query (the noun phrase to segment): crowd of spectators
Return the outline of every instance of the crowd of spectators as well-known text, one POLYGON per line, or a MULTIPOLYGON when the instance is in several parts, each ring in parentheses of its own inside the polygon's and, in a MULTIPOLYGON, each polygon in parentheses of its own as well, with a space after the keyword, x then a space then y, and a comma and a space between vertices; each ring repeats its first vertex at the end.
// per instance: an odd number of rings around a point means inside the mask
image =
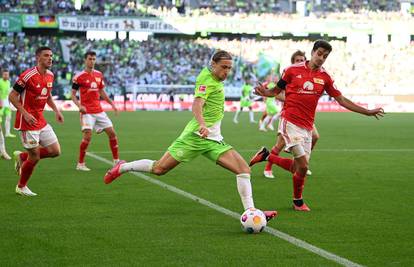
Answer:
MULTIPOLYGON (((294 13, 296 11, 292 1, 280 0, 271 0, 267 1, 257 0, 250 1, 244 0, 202 0, 198 1, 180 0, 85 0, 79 10, 75 9, 74 0, 0 0, 0 12, 9 12, 36 13, 49 15, 61 13, 83 15, 126 16, 149 16, 160 15, 167 16, 178 15, 199 16, 222 15, 232 15, 236 13, 248 16, 251 14, 272 14, 276 17, 294 13)), ((362 16, 376 17, 375 13, 381 14, 389 12, 398 14, 400 9, 400 1, 388 0, 341 0, 337 1, 329 0, 306 0, 306 11, 307 15, 322 17, 348 18, 355 16, 362 16)))
MULTIPOLYGON (((103 72, 112 94, 120 94, 124 89, 128 91, 132 85, 193 85, 200 69, 207 65, 210 57, 215 49, 224 49, 235 55, 234 70, 228 80, 228 85, 239 86, 243 81, 243 77, 256 77, 259 54, 264 53, 280 63, 281 69, 289 65, 290 54, 299 49, 305 51, 309 58, 312 45, 312 41, 274 40, 275 39, 260 41, 253 39, 232 40, 224 39, 196 39, 152 38, 142 42, 116 39, 109 41, 99 40, 69 39, 65 38, 60 40, 51 36, 26 36, 22 33, 0 36, 0 67, 9 69, 14 80, 18 74, 35 64, 34 50, 41 45, 50 46, 54 52, 54 65, 52 70, 55 74, 57 82, 56 87, 60 98, 68 97, 70 92, 70 82, 74 73, 83 69, 83 54, 90 49, 97 52, 98 61, 97 68, 103 72), (69 57, 65 59, 63 55, 64 50, 69 53, 69 57)), ((380 45, 368 44, 356 44, 339 41, 332 41, 333 51, 326 63, 326 68, 334 77, 338 87, 348 94, 361 95, 404 94, 413 91, 414 77, 414 67, 410 59, 414 58, 414 42, 410 45, 397 47, 390 43, 385 43, 380 45)))

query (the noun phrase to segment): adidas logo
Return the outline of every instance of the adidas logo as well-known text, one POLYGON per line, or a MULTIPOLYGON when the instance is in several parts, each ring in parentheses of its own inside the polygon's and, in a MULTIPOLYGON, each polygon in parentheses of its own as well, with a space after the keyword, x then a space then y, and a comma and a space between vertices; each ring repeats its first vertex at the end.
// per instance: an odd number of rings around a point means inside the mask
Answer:
POLYGON ((302 75, 300 74, 295 77, 301 79, 302 77, 302 75))

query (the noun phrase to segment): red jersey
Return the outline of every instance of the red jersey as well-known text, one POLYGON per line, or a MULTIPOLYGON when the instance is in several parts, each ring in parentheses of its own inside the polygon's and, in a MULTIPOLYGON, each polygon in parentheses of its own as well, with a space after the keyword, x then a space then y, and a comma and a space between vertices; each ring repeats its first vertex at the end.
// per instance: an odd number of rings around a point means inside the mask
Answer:
POLYGON ((102 73, 96 70, 92 70, 90 73, 83 71, 75 75, 73 79, 72 89, 81 91, 79 96, 81 105, 85 107, 87 114, 93 114, 103 112, 103 110, 100 104, 100 90, 104 89, 105 85, 102 73))
POLYGON ((37 123, 33 125, 29 125, 24 119, 22 114, 18 111, 17 111, 15 123, 15 129, 24 131, 29 130, 39 130, 46 126, 47 123, 43 115, 43 111, 48 99, 51 95, 51 92, 54 80, 54 74, 48 69, 44 75, 40 74, 36 66, 25 71, 20 75, 13 88, 13 89, 21 94, 19 100, 25 110, 37 119, 37 123))
POLYGON ((320 98, 325 91, 332 97, 336 97, 341 95, 341 91, 337 90, 333 80, 329 74, 322 68, 315 70, 311 70, 308 66, 309 61, 305 61, 291 66, 285 69, 281 79, 278 83, 278 87, 285 90, 285 102, 283 108, 282 117, 288 121, 302 128, 312 130, 313 128, 315 113, 319 98, 320 98))

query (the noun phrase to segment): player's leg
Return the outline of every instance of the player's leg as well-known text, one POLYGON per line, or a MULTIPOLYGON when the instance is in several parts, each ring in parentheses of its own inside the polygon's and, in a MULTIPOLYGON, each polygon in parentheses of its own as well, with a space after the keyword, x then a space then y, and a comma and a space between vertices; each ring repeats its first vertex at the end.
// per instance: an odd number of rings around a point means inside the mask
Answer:
POLYGON ((248 108, 249 108, 249 115, 250 123, 256 123, 256 121, 254 119, 254 113, 252 107, 252 105, 251 102, 248 108))
POLYGON ((36 194, 31 191, 27 186, 28 181, 30 178, 36 165, 40 159, 40 146, 39 142, 40 138, 40 131, 20 131, 21 140, 23 145, 26 150, 25 154, 26 160, 22 162, 19 174, 20 178, 16 187, 16 193, 21 195, 30 196, 35 196, 36 194))
MULTIPOLYGON (((282 150, 285 145, 285 141, 284 140, 280 134, 278 134, 276 144, 273 146, 271 152, 270 150, 270 155, 273 155, 278 156, 279 154, 282 150)), ((272 167, 273 163, 272 162, 268 160, 265 167, 264 172, 264 176, 267 178, 274 178, 273 172, 272 171, 272 167)))
POLYGON ((104 130, 107 135, 109 139, 109 144, 112 154, 114 164, 118 163, 119 161, 119 160, 118 141, 117 136, 113 127, 108 127, 104 129, 104 130))
POLYGON ((312 145, 311 149, 313 150, 320 137, 319 133, 316 127, 316 125, 313 126, 312 135, 312 145))
POLYGON ((104 130, 107 135, 109 140, 109 144, 112 154, 114 165, 119 162, 119 158, 118 141, 116 133, 113 127, 112 121, 109 118, 105 112, 100 112, 102 113, 94 114, 94 116, 96 120, 94 127, 96 129, 97 133, 102 129, 104 130))
POLYGON ((79 146, 79 154, 78 161, 76 165, 76 170, 85 171, 90 171, 90 169, 86 166, 85 159, 86 152, 89 145, 91 141, 92 135, 92 130, 94 129, 96 122, 96 118, 95 114, 80 114, 80 121, 82 134, 82 138, 81 142, 79 146))
POLYGON ((291 151, 295 158, 295 165, 296 169, 293 175, 293 208, 298 211, 310 211, 310 208, 304 203, 302 195, 305 183, 306 175, 308 169, 309 159, 308 161, 309 156, 302 145, 297 145, 292 147, 291 151))
MULTIPOLYGON (((233 120, 233 122, 237 124, 238 123, 238 119, 239 115, 243 108, 241 105, 240 108, 236 110, 233 120)), ((242 103, 239 104, 242 105, 242 103)))
POLYGON ((0 157, 6 160, 10 160, 11 158, 8 154, 6 150, 5 144, 5 140, 1 126, 0 124, 0 157))
POLYGON ((191 160, 201 154, 200 144, 202 144, 207 141, 191 134, 189 136, 182 138, 181 137, 177 138, 160 159, 157 161, 146 159, 137 160, 132 162, 121 161, 105 174, 104 181, 106 184, 110 183, 124 173, 133 171, 136 172, 143 172, 152 173, 156 175, 162 175, 174 168, 181 162, 186 162, 191 160))
POLYGON ((107 184, 111 183, 112 181, 116 179, 124 173, 131 172, 141 172, 152 173, 156 175, 164 175, 172 169, 176 167, 180 162, 175 159, 168 150, 158 161, 151 160, 147 159, 143 159, 130 162, 126 162, 122 160, 117 163, 112 169, 107 172, 104 178, 104 182, 107 184))
MULTIPOLYGON (((246 162, 236 150, 230 149, 220 155, 217 160, 217 164, 233 172, 236 176, 237 187, 243 206, 244 210, 254 207, 254 203, 253 198, 251 182, 251 174, 250 169, 246 162)), ((277 215, 277 211, 264 211, 264 212, 268 221, 277 215)))
POLYGON ((5 110, 5 136, 7 137, 14 138, 17 137, 13 134, 11 134, 11 123, 12 113, 10 107, 6 107, 5 110))
POLYGON ((79 147, 79 155, 78 162, 76 168, 76 170, 86 171, 90 171, 90 169, 86 166, 85 161, 86 152, 89 145, 91 141, 92 135, 92 130, 90 129, 84 129, 82 132, 82 140, 79 147))

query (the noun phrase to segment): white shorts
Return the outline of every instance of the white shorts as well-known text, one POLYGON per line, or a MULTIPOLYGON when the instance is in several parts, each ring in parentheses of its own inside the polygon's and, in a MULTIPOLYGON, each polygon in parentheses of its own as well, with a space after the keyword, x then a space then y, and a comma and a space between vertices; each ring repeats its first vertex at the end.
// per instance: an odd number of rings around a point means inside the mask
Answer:
POLYGON ((111 121, 105 112, 100 112, 102 113, 90 114, 81 114, 81 129, 82 131, 87 130, 94 130, 98 133, 100 133, 105 129, 113 126, 112 122, 111 121))
POLYGON ((31 149, 39 146, 46 147, 53 144, 58 142, 57 136, 54 132, 52 127, 48 124, 40 130, 36 130, 20 131, 20 135, 23 146, 26 149, 31 149))
POLYGON ((299 127, 292 123, 282 118, 279 123, 278 131, 284 139, 285 143, 285 151, 289 152, 297 152, 293 154, 296 159, 305 155, 309 161, 311 152, 312 142, 312 131, 299 127), (300 146, 299 149, 295 149, 295 151, 291 151, 293 146, 300 146), (300 151, 299 153, 296 151, 300 151))

